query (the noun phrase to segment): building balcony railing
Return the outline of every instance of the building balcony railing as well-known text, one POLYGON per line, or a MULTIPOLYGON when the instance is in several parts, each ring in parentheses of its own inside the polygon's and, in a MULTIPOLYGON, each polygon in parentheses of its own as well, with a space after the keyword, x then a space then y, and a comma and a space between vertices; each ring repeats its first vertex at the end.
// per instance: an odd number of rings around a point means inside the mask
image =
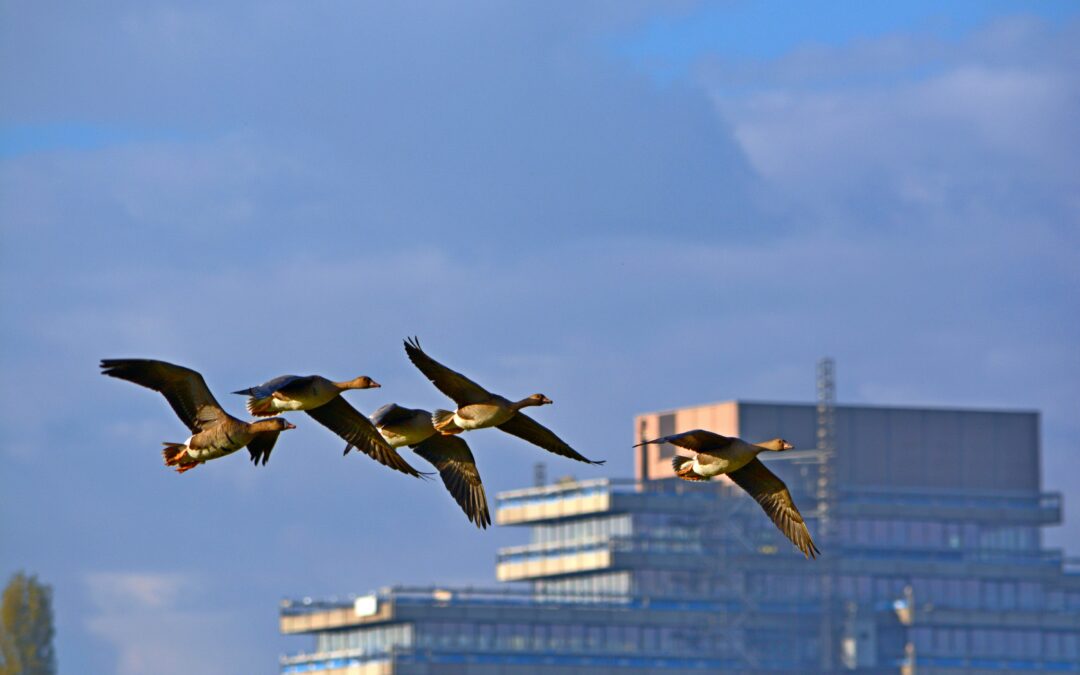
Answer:
POLYGON ((947 491, 932 489, 909 490, 860 487, 856 489, 839 489, 835 509, 836 515, 887 518, 917 518, 933 520, 984 521, 1004 525, 1052 525, 1062 521, 1062 497, 1060 493, 1027 493, 984 491, 947 491))
MULTIPOLYGON (((621 609, 628 607, 680 612, 685 611, 733 611, 742 607, 738 602, 721 599, 678 596, 656 596, 590 591, 575 592, 571 591, 539 592, 520 586, 512 588, 461 587, 457 588, 396 586, 379 590, 376 595, 380 604, 389 603, 401 607, 411 606, 424 607, 529 607, 542 606, 546 609, 561 607, 576 611, 584 610, 580 599, 588 598, 593 606, 608 606, 621 609)), ((302 606, 313 612, 353 608, 355 600, 332 598, 305 604, 301 601, 285 600, 281 602, 281 612, 298 611, 302 606)), ((790 613, 801 614, 821 612, 821 601, 794 600, 759 603, 776 614, 790 613)), ((401 621, 399 617, 390 621, 401 621)))
MULTIPOLYGON (((640 536, 589 537, 567 542, 552 542, 503 548, 497 554, 497 578, 501 581, 518 581, 611 569, 633 568, 643 563, 641 556, 663 556, 666 565, 692 567, 700 565, 703 558, 713 559, 719 556, 774 556, 779 547, 771 544, 776 537, 771 531, 759 543, 752 533, 740 537, 719 535, 707 538, 671 538, 640 536)), ((1024 550, 928 548, 888 546, 853 546, 836 543, 828 555, 841 564, 863 561, 894 561, 898 564, 909 563, 946 563, 961 566, 996 566, 1051 571, 1070 570, 1075 561, 1065 557, 1063 551, 1058 549, 1024 550)))
MULTIPOLYGON (((600 478, 508 491, 497 494, 496 521, 501 525, 530 524, 584 517, 601 513, 648 511, 658 513, 700 511, 706 503, 717 504, 731 498, 747 498, 727 481, 715 481, 709 484, 693 484, 675 480, 636 481, 631 479, 600 478)), ((865 487, 838 489, 833 511, 838 517, 853 516, 865 517, 993 522, 1002 525, 1051 525, 1062 521, 1062 497, 1060 493, 1035 493, 1003 491, 879 488, 865 487)), ((811 500, 803 510, 805 516, 814 517, 814 505, 811 500)), ((801 500, 806 502, 809 497, 802 495, 801 500)))
MULTIPOLYGON (((379 656, 339 654, 303 654, 281 659, 281 673, 288 675, 329 671, 336 672, 349 672, 365 666, 370 670, 361 671, 388 675, 395 671, 390 664, 404 664, 455 666, 459 668, 464 664, 480 665, 495 668, 511 666, 517 669, 545 666, 560 666, 567 669, 605 667, 609 669, 633 669, 637 672, 651 672, 675 669, 715 672, 745 668, 746 662, 733 656, 722 658, 700 655, 688 650, 673 654, 653 655, 596 653, 574 649, 552 649, 538 650, 517 648, 495 650, 488 652, 474 650, 407 648, 379 656)), ((770 662, 773 666, 790 671, 800 665, 796 659, 774 657, 770 662)))
POLYGON ((599 513, 649 510, 655 512, 691 512, 699 510, 706 504, 716 502, 720 494, 733 494, 736 489, 727 481, 718 481, 708 484, 691 484, 680 481, 637 481, 630 479, 613 479, 603 478, 583 481, 569 481, 557 484, 503 492, 497 495, 496 522, 501 525, 530 524, 593 515, 599 513))

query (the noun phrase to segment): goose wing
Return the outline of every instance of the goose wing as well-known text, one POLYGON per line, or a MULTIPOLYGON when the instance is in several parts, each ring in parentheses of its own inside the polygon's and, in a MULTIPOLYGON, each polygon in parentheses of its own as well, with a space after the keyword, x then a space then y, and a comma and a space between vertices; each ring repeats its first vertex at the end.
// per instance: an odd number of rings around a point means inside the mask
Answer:
POLYGON ((412 448, 420 456, 436 467, 446 488, 469 519, 482 529, 486 528, 491 522, 485 491, 473 456, 466 442, 459 437, 436 434, 412 448))
POLYGON ((697 452, 722 450, 733 443, 735 439, 701 429, 681 433, 645 441, 634 446, 635 447, 651 444, 669 443, 673 445, 697 452))
POLYGON ((262 384, 245 389, 236 391, 231 393, 242 395, 246 395, 256 399, 262 399, 271 396, 276 392, 288 392, 290 389, 299 391, 303 389, 306 385, 310 383, 312 376, 283 375, 272 379, 262 384))
POLYGON ((808 558, 815 558, 819 551, 812 540, 804 521, 793 500, 784 482, 768 469, 759 459, 755 458, 739 470, 726 474, 755 499, 778 528, 808 558))
POLYGON ((463 375, 444 366, 433 359, 422 350, 416 337, 405 340, 405 350, 409 359, 440 391, 461 406, 484 402, 492 399, 492 394, 479 385, 463 375))
POLYGON ((498 428, 512 435, 516 436, 553 453, 583 462, 596 465, 603 465, 605 461, 593 461, 580 454, 563 441, 550 430, 521 412, 517 412, 510 420, 499 425, 498 428))
POLYGON ((378 427, 394 426, 399 424, 408 423, 412 418, 423 411, 405 408, 394 403, 389 403, 378 408, 371 416, 371 421, 378 427))
POLYGON ((247 448, 249 452, 252 463, 256 465, 266 465, 272 450, 278 439, 280 431, 263 431, 255 434, 254 438, 248 443, 247 448))
POLYGON ((417 478, 422 474, 408 464, 383 438, 368 418, 363 415, 338 395, 324 405, 305 411, 315 420, 348 442, 346 453, 354 446, 383 465, 417 478))
POLYGON ((106 359, 101 361, 102 374, 129 381, 162 393, 178 416, 192 433, 197 433, 229 417, 221 407, 208 388, 202 375, 194 370, 162 361, 147 359, 106 359))

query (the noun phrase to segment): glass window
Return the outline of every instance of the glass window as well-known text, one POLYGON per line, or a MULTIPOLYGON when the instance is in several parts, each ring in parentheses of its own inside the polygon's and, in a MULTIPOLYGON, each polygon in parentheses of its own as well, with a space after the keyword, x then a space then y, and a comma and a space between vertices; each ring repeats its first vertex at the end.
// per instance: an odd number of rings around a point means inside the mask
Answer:
POLYGON ((930 653, 932 646, 932 631, 928 628, 916 628, 911 631, 912 635, 912 642, 914 643, 917 653, 921 652, 930 653))
POLYGON ((989 655, 990 644, 989 632, 985 629, 976 629, 971 631, 972 643, 972 651, 974 656, 989 655))
POLYGON ((1056 632, 1048 632, 1044 634, 1044 644, 1045 656, 1050 659, 1057 659, 1062 657, 1062 645, 1061 634, 1056 632))
POLYGON ((986 581, 982 583, 983 597, 982 599, 984 607, 990 609, 1000 609, 999 588, 999 584, 991 581, 986 581))
POLYGON ((557 624, 550 627, 550 631, 549 648, 557 650, 565 649, 567 641, 568 633, 567 626, 557 624))
POLYGON ((857 596, 860 601, 869 601, 872 599, 871 592, 871 579, 869 576, 861 575, 857 577, 857 596))
POLYGON ((1040 657, 1040 632, 1032 630, 1030 631, 1025 631, 1023 635, 1024 644, 1023 651, 1024 658, 1036 659, 1040 657))
POLYGON ((887 521, 875 519, 873 520, 872 533, 873 538, 872 543, 879 546, 889 545, 889 530, 887 521))
POLYGON ((967 656, 968 654, 969 631, 962 629, 958 629, 955 632, 956 643, 955 641, 955 654, 958 656, 967 656))
POLYGON ((1062 653, 1065 659, 1074 659, 1080 657, 1080 635, 1073 633, 1065 633, 1062 637, 1062 653))
POLYGON ((512 624, 510 632, 511 636, 510 641, 510 648, 517 651, 523 651, 529 648, 530 639, 531 635, 530 626, 526 624, 512 624))
POLYGON ((1012 657, 1022 657, 1024 650, 1024 631, 1007 631, 1008 637, 1008 655, 1012 657))
POLYGON ((856 544, 865 545, 871 543, 871 534, 870 521, 863 519, 858 519, 856 522, 856 544))
POLYGON ((1000 600, 1002 608, 1007 609, 1015 609, 1017 604, 1016 591, 1016 584, 1013 582, 1002 582, 1000 590, 1000 600))
POLYGON ((888 521, 888 532, 887 543, 891 546, 906 546, 908 543, 906 533, 906 523, 898 520, 888 521))
POLYGON ((481 650, 488 650, 494 647, 494 625, 489 623, 480 623, 476 625, 475 631, 476 635, 475 639, 477 648, 481 650))
POLYGON ((541 624, 534 624, 532 628, 532 641, 534 650, 543 651, 549 648, 548 643, 549 631, 548 626, 541 624))
POLYGON ((657 628, 648 627, 642 628, 642 644, 643 650, 650 653, 658 650, 659 646, 659 634, 657 628))

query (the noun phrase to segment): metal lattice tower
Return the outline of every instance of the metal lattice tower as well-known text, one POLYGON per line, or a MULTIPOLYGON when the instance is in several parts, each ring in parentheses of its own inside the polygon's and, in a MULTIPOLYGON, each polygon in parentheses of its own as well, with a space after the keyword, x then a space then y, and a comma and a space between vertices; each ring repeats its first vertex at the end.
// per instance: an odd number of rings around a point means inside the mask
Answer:
POLYGON ((817 441, 816 448, 819 458, 816 497, 819 516, 818 525, 822 540, 828 539, 830 525, 830 512, 833 502, 833 457, 836 451, 835 436, 835 404, 836 400, 835 377, 835 362, 832 358, 824 357, 817 362, 817 441))
MULTIPOLYGON (((833 460, 836 449, 835 436, 835 363, 832 358, 824 357, 817 362, 817 436, 816 451, 818 472, 816 490, 819 541, 826 545, 830 537, 831 510, 834 503, 834 493, 833 460)), ((836 638, 833 616, 834 604, 832 575, 827 571, 821 576, 822 619, 820 628, 821 642, 821 655, 820 668, 822 672, 832 672, 835 666, 836 638)))
POLYGON ((534 464, 533 471, 533 481, 534 487, 542 487, 547 485, 547 470, 546 463, 540 462, 534 464))

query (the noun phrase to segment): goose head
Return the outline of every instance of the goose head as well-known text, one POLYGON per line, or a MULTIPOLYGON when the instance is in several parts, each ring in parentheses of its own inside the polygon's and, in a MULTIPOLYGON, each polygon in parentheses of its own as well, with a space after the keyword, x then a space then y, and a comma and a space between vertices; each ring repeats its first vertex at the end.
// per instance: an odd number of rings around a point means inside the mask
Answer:
POLYGON ((522 400, 520 403, 522 407, 531 406, 539 406, 553 403, 553 401, 542 394, 538 393, 530 396, 522 400))
POLYGON ((765 442, 757 444, 758 446, 767 450, 779 452, 793 449, 795 447, 783 439, 779 438, 775 438, 765 442))
POLYGON ((256 422, 252 425, 258 427, 257 431, 265 431, 278 432, 291 429, 295 429, 296 427, 285 419, 280 417, 273 418, 256 422))
POLYGON ((359 376, 344 383, 344 389, 359 389, 378 388, 382 386, 368 376, 359 376))

